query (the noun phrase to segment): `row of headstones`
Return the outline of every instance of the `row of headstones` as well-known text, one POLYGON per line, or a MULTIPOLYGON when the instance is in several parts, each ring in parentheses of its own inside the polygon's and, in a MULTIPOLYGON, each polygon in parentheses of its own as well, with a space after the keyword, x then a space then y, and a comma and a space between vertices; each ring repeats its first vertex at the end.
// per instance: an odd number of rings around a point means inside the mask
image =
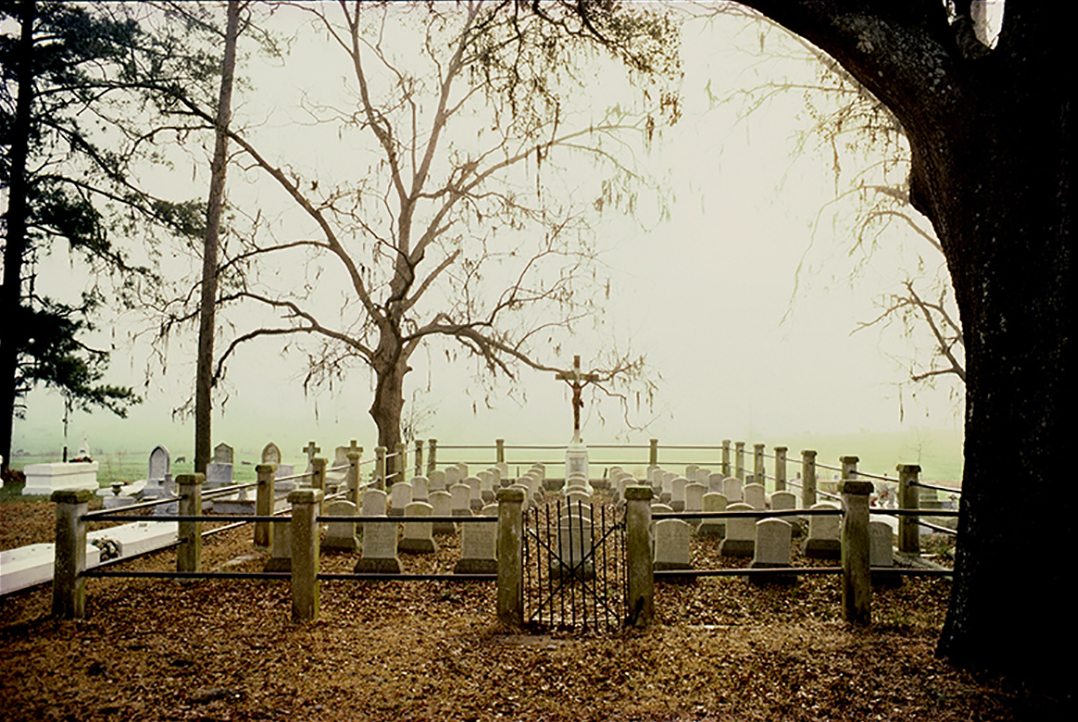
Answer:
MULTIPOLYGON (((726 477, 721 473, 690 465, 684 476, 656 467, 650 469, 647 483, 652 486, 655 497, 675 511, 721 511, 721 508, 707 508, 707 496, 712 493, 725 497, 727 503, 745 503, 758 510, 769 509, 796 509, 798 502, 797 495, 789 491, 777 491, 768 496, 763 484, 754 482, 751 474, 744 481, 736 477, 726 477)), ((619 467, 612 467, 610 471, 611 486, 617 499, 627 486, 641 483, 619 467)), ((712 498, 712 505, 719 502, 717 498, 712 498)))
MULTIPOLYGON (((429 522, 403 521, 403 533, 398 541, 397 524, 385 522, 362 524, 355 521, 355 517, 461 517, 461 557, 453 571, 458 574, 496 574, 496 530, 491 522, 467 523, 464 518, 476 515, 497 517, 498 507, 494 501, 496 488, 517 487, 525 494, 525 510, 544 495, 545 467, 538 463, 513 483, 501 475, 509 470, 495 467, 468 477, 466 465, 458 464, 443 470, 435 470, 428 476, 416 476, 409 483, 400 482, 392 486, 389 493, 373 488, 364 489, 360 506, 345 500, 331 501, 327 508, 327 515, 343 517, 340 522, 329 522, 322 548, 352 551, 362 548, 362 555, 355 568, 360 573, 396 574, 401 572, 399 552, 423 554, 437 552, 439 548, 434 534, 456 534, 456 524, 448 521, 429 522), (437 488, 452 481, 448 491, 437 488)), ((573 478, 565 491, 566 505, 563 527, 567 528, 569 512, 573 502, 579 502, 577 508, 586 510, 589 525, 591 495, 585 486, 586 480, 573 478)), ((286 568, 290 557, 287 525, 279 524, 275 526, 273 554, 266 568, 271 571, 286 568)))
MULTIPOLYGON (((732 517, 725 520, 725 537, 720 545, 719 555, 731 557, 753 557, 752 567, 790 567, 794 525, 781 518, 768 518, 757 520, 751 517, 732 517)), ((690 539, 694 535, 694 524, 679 519, 664 519, 654 522, 653 541, 655 570, 691 569, 690 539)), ((837 559, 841 557, 840 517, 835 515, 809 517, 809 534, 802 547, 803 552, 807 557, 837 559)), ((870 567, 893 567, 893 529, 885 521, 870 521, 870 567)), ((814 505, 813 509, 838 509, 836 505, 823 503, 814 505)), ((727 508, 731 511, 752 509, 748 505, 734 504, 727 508)), ((695 533, 700 536, 699 527, 695 533)))

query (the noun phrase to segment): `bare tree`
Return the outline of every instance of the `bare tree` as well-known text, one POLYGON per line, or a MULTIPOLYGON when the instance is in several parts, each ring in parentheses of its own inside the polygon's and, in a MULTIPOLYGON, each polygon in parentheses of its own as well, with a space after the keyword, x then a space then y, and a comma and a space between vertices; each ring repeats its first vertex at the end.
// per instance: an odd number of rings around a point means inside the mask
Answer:
MULTIPOLYGON (((359 364, 372 371, 375 383, 370 413, 378 428, 380 445, 392 448, 400 441, 404 382, 416 349, 439 340, 480 359, 490 374, 512 377, 520 366, 557 372, 549 360, 563 335, 599 313, 600 282, 587 217, 600 207, 632 204, 640 176, 622 160, 631 135, 650 136, 661 113, 676 114, 670 93, 658 93, 655 115, 632 116, 617 107, 574 124, 570 107, 557 93, 582 88, 573 64, 606 45, 602 18, 561 3, 534 13, 516 4, 382 7, 341 3, 339 19, 324 5, 301 6, 347 59, 350 107, 307 104, 315 121, 337 125, 342 150, 358 158, 349 181, 334 184, 304 176, 234 129, 228 134, 249 161, 247 168, 267 174, 313 225, 310 237, 253 236, 224 267, 245 270, 233 291, 220 294, 223 302, 262 309, 274 320, 233 338, 217 361, 218 379, 231 355, 250 339, 310 335, 320 342, 309 354, 308 384, 331 383, 359 364), (603 170, 603 181, 585 190, 558 165, 584 157, 603 170), (315 279, 275 289, 272 277, 291 257, 315 279), (333 317, 325 312, 324 297, 341 291, 323 278, 336 273, 348 289, 333 317)), ((646 52, 676 51, 674 26, 653 15, 626 14, 642 37, 666 32, 668 44, 646 52)), ((606 364, 610 379, 625 384, 641 378, 641 361, 623 353, 606 364)), ((207 110, 188 100, 188 111, 209 119, 207 110)), ((655 70, 638 62, 629 65, 645 75, 655 70)), ((635 46, 621 37, 614 45, 621 51, 635 46)))
MULTIPOLYGON (((739 118, 745 123, 778 97, 794 93, 803 97, 809 123, 797 132, 793 155, 814 151, 829 160, 835 181, 835 199, 819 209, 809 246, 826 227, 836 235, 849 234, 848 256, 855 259, 850 279, 856 279, 862 267, 885 242, 894 243, 896 224, 924 243, 912 250, 912 268, 904 269, 904 277, 893 288, 876 296, 877 316, 856 326, 854 333, 872 329, 897 329, 907 344, 907 352, 891 355, 908 374, 908 382, 932 385, 938 377, 949 374, 965 382, 963 337, 949 277, 944 273, 944 251, 928 220, 912 207, 908 189, 910 151, 905 132, 893 113, 836 61, 803 38, 792 34, 759 12, 737 4, 700 3, 688 9, 697 18, 712 19, 722 16, 737 16, 757 21, 744 26, 756 30, 763 62, 789 73, 737 91, 727 97, 712 97, 713 104, 740 103, 739 118)), ((796 280, 791 302, 797 297, 801 279, 796 280)))

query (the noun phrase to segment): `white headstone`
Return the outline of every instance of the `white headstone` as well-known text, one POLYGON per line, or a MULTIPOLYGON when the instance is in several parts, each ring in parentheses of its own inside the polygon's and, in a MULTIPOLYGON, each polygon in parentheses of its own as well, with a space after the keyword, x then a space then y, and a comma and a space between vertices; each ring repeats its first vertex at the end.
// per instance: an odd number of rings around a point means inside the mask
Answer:
POLYGON ((692 526, 684 521, 676 519, 667 519, 656 522, 655 527, 655 553, 654 570, 687 569, 691 568, 690 540, 693 532, 692 526))
MULTIPOLYGON (((745 516, 726 518, 725 538, 720 547, 719 553, 723 556, 753 556, 755 544, 755 536, 756 526, 754 517, 745 516)), ((734 503, 727 506, 727 512, 740 511, 750 511, 753 507, 744 503, 734 503)))
MULTIPOLYGON (((415 553, 433 553, 438 551, 438 546, 433 538, 433 526, 431 522, 410 522, 403 523, 403 536, 399 544, 400 551, 415 553)), ((411 517, 418 516, 432 516, 433 508, 430 504, 422 502, 410 502, 405 508, 405 516, 411 517)))

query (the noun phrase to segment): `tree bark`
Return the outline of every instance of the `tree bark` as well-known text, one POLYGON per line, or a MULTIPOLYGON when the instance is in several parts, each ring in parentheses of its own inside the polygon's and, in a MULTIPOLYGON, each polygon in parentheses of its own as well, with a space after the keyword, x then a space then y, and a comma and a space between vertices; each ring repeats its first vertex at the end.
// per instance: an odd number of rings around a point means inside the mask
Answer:
POLYGON ((964 471, 956 567, 951 602, 937 652, 959 665, 1004 674, 1072 696, 1063 677, 1066 668, 1049 649, 1060 644, 1059 629, 1070 628, 1062 570, 1072 540, 1070 520, 1053 517, 1068 470, 1063 421, 1074 408, 1072 324, 1076 314, 1072 290, 1070 85, 1057 75, 1067 63, 1058 33, 1063 21, 1047 8, 1007 3, 1002 35, 995 50, 971 48, 961 38, 962 2, 958 22, 948 25, 941 3, 834 0, 828 2, 744 1, 826 51, 891 109, 907 133, 912 151, 911 200, 932 222, 945 252, 961 315, 967 362, 964 471))
POLYGON ((374 397, 369 412, 378 430, 378 445, 387 449, 389 453, 394 453, 401 440, 401 419, 404 402, 403 391, 404 377, 410 369, 405 360, 398 351, 390 362, 375 364, 376 383, 374 397))
POLYGON ((231 100, 235 67, 240 5, 239 0, 229 0, 222 71, 215 126, 215 148, 211 166, 211 182, 208 200, 202 276, 195 410, 195 473, 204 473, 212 453, 212 402, 214 346, 220 221, 222 211, 227 168, 228 129, 231 113, 231 100))
POLYGON ((33 101, 33 32, 36 15, 36 3, 30 0, 20 3, 19 12, 21 31, 19 41, 19 64, 16 70, 18 93, 12 139, 9 155, 10 171, 8 193, 8 206, 5 219, 6 229, 3 284, 0 288, 0 316, 3 320, 3 332, 0 338, 0 454, 3 472, 9 471, 15 408, 19 352, 26 339, 25 321, 21 312, 23 259, 27 251, 28 190, 27 165, 31 127, 31 105, 33 101))

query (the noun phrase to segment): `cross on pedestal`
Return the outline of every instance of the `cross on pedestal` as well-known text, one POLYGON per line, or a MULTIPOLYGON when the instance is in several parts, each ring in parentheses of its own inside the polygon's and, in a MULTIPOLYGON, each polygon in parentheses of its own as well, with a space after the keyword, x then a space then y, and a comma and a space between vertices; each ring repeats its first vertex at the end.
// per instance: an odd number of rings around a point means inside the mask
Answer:
POLYGON ((574 429, 573 442, 580 442, 580 411, 583 406, 581 394, 582 389, 590 383, 599 381, 599 375, 594 373, 582 374, 580 370, 580 356, 575 354, 573 370, 569 372, 556 372, 556 379, 566 381, 572 387, 573 391, 574 429))
POLYGON ((321 451, 320 447, 316 446, 314 441, 310 441, 306 447, 301 450, 308 455, 308 463, 312 462, 315 457, 315 455, 321 451))
POLYGON ((350 442, 350 446, 345 449, 346 454, 350 453, 354 453, 361 454, 363 451, 363 447, 359 447, 356 440, 352 439, 350 442))

